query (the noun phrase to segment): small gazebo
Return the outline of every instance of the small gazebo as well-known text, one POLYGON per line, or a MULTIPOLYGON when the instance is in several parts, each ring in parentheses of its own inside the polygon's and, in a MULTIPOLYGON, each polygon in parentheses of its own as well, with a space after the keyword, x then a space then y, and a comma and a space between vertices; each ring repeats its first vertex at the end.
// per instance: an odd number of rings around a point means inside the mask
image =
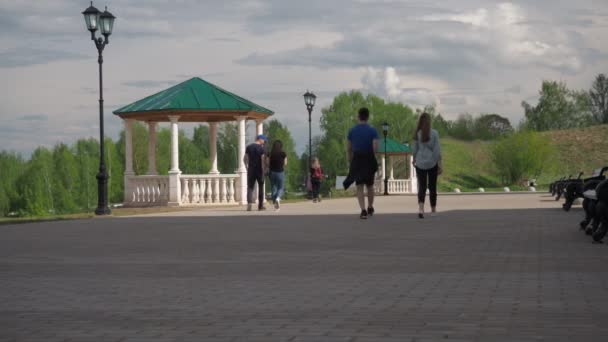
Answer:
POLYGON ((195 77, 116 110, 113 113, 123 119, 125 127, 125 147, 126 163, 124 177, 124 204, 128 206, 162 206, 240 204, 246 203, 246 170, 243 159, 245 151, 246 120, 256 121, 256 134, 263 134, 263 121, 275 113, 263 107, 199 78, 195 77), (207 175, 183 175, 179 169, 178 142, 178 122, 205 122, 209 123, 211 170, 207 175), (238 125, 238 149, 239 165, 233 174, 220 174, 217 161, 217 140, 218 122, 236 121, 238 125), (132 124, 135 120, 148 123, 149 137, 148 154, 149 166, 147 175, 135 175, 133 168, 132 124), (159 122, 170 122, 171 132, 171 167, 167 176, 158 175, 156 167, 156 127, 159 122))
POLYGON ((389 194, 408 194, 417 192, 417 180, 415 170, 412 166, 412 155, 410 146, 386 137, 386 145, 384 138, 380 138, 377 154, 381 159, 381 167, 376 177, 375 188, 377 193, 384 193, 384 180, 388 171, 388 190, 389 194), (394 174, 395 166, 402 166, 406 168, 407 172, 407 178, 403 179, 395 179, 394 174))

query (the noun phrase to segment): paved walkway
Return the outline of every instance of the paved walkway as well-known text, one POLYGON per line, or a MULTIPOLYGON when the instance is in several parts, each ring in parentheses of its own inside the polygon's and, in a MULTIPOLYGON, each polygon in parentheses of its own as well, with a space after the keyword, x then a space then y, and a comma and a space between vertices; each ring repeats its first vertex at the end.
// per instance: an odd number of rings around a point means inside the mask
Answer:
POLYGON ((362 222, 351 211, 354 200, 325 201, 315 207, 310 203, 286 205, 280 214, 269 213, 246 216, 232 210, 230 216, 215 216, 205 210, 172 217, 115 218, 0 226, 0 341, 352 341, 608 341, 608 246, 594 244, 576 228, 582 214, 580 207, 564 213, 558 204, 541 195, 486 195, 441 197, 443 211, 439 217, 420 220, 408 208, 414 197, 383 199, 378 203, 378 216, 362 222))
MULTIPOLYGON (((274 216, 297 215, 322 215, 326 214, 339 215, 358 215, 360 211, 355 198, 342 198, 340 199, 326 200, 316 204, 309 202, 301 202, 284 204, 279 212, 272 211, 270 203, 266 204, 269 210, 262 212, 246 212, 245 207, 241 206, 220 207, 199 209, 195 211, 180 211, 139 215, 139 217, 175 217, 216 216, 274 216)), ((478 194, 453 194, 440 194, 439 205, 439 211, 445 211, 479 209, 516 209, 549 208, 554 209, 560 206, 549 194, 531 193, 524 193, 494 194, 490 193, 478 194)), ((417 197, 413 195, 405 196, 377 196, 374 202, 378 213, 405 214, 418 212, 417 197)))

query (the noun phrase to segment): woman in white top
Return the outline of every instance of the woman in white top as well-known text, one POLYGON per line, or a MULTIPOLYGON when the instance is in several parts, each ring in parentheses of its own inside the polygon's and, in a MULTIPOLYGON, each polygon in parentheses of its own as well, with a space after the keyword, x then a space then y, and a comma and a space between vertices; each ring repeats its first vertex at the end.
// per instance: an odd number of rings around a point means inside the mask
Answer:
POLYGON ((436 213, 437 195, 437 176, 442 173, 441 158, 441 149, 439 141, 439 136, 436 130, 431 129, 431 116, 427 113, 423 113, 419 118, 412 145, 413 163, 415 167, 418 180, 418 188, 419 218, 424 218, 425 195, 428 187, 432 213, 436 213))

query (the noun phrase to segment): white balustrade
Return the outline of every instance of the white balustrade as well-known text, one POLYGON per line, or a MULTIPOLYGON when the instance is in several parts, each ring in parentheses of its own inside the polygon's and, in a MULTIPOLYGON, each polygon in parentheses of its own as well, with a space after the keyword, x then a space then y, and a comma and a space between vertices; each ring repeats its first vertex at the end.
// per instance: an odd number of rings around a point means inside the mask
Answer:
POLYGON ((127 176, 127 188, 125 189, 127 202, 126 205, 135 206, 167 205, 169 196, 169 176, 147 176, 127 176))
POLYGON ((211 174, 209 175, 180 175, 182 199, 181 205, 191 206, 192 205, 215 205, 236 204, 235 188, 235 184, 238 180, 238 175, 224 175, 220 174, 216 175, 211 174))
MULTIPOLYGON (((388 180, 388 190, 389 194, 405 194, 416 193, 417 189, 413 189, 412 185, 412 181, 409 179, 394 179, 392 180, 388 180)), ((376 179, 374 186, 374 188, 377 194, 384 194, 384 179, 376 179)))

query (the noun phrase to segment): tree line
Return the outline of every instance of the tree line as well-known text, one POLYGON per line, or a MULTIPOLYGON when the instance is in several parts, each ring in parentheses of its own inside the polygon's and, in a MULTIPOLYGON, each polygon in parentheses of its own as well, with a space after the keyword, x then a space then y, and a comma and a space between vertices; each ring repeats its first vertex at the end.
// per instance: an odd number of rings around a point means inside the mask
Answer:
MULTIPOLYGON (((495 113, 463 114, 452 120, 447 120, 432 107, 416 110, 405 104, 387 101, 377 96, 356 91, 342 92, 335 97, 330 105, 321 110, 320 122, 321 134, 313 138, 312 146, 313 154, 319 158, 330 180, 323 185, 325 193, 334 186, 335 175, 344 175, 348 169, 346 138, 348 131, 357 121, 357 110, 362 107, 368 107, 372 114, 370 123, 380 131, 384 121, 390 124, 389 137, 402 143, 411 142, 418 115, 424 110, 433 116, 433 126, 441 135, 463 140, 482 140, 495 141, 490 153, 500 177, 506 184, 517 181, 527 175, 539 174, 547 163, 543 157, 552 155, 546 139, 535 136, 533 132, 586 126, 608 123, 608 79, 602 73, 596 77, 589 91, 572 91, 562 82, 544 81, 539 92, 539 102, 534 106, 522 101, 525 117, 515 128, 507 118, 495 113)), ((40 147, 33 152, 29 161, 16 153, 5 151, 0 152, 0 215, 44 215, 91 211, 95 208, 97 200, 97 183, 95 177, 98 171, 99 157, 99 145, 96 139, 81 139, 70 145, 59 143, 52 148, 40 147)), ((187 174, 204 174, 210 170, 209 129, 207 125, 196 126, 191 137, 179 131, 180 170, 187 174)), ((294 141, 288 128, 277 120, 265 122, 265 132, 272 140, 281 139, 289 161, 286 172, 286 186, 288 193, 304 191, 308 154, 297 155, 294 141)), ((121 203, 123 199, 123 174, 125 166, 125 134, 122 130, 117 141, 105 138, 106 163, 109 175, 109 202, 121 203)), ((234 173, 238 166, 238 126, 233 123, 222 123, 218 133, 218 168, 223 173, 234 173)), ((136 123, 133 127, 133 166, 136 174, 146 174, 148 167, 148 135, 146 126, 136 123)), ((156 167, 159 174, 166 174, 170 167, 170 132, 168 128, 162 128, 157 131, 156 167)), ((408 166, 395 168, 397 177, 405 177, 408 166)))
MULTIPOLYGON (((32 154, 28 161, 17 153, 5 151, 0 152, 0 169, 2 173, 0 180, 0 216, 42 216, 94 211, 97 204, 97 181, 95 177, 98 172, 99 162, 99 144, 96 139, 81 139, 70 145, 60 143, 51 148, 39 147, 32 154)), ((200 125, 194 128, 192 136, 187 136, 183 130, 179 132, 179 146, 180 168, 184 174, 204 174, 210 171, 209 130, 208 125, 200 125)), ((125 167, 125 134, 122 130, 117 141, 107 138, 104 143, 106 168, 109 175, 108 198, 110 203, 119 203, 123 202, 124 184, 123 175, 125 167)), ((301 178, 299 158, 295 151, 295 143, 288 129, 277 120, 271 120, 265 124, 265 131, 273 140, 280 139, 291 163, 288 163, 286 184, 288 191, 293 191, 300 186, 301 178)), ((218 169, 223 173, 234 173, 238 166, 238 126, 232 123, 222 123, 218 133, 218 169)), ((140 123, 134 123, 132 132, 133 146, 133 171, 138 175, 146 174, 148 170, 148 132, 146 126, 140 123)), ((156 156, 156 169, 160 175, 167 175, 170 168, 170 144, 171 134, 169 128, 160 128, 157 133, 156 156)))

